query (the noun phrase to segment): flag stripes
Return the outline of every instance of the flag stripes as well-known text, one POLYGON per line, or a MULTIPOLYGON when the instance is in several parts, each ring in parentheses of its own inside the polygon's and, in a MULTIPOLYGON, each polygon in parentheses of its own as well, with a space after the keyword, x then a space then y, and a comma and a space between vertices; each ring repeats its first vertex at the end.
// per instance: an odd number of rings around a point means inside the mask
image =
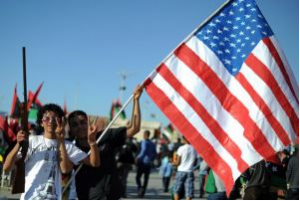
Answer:
POLYGON ((221 11, 177 48, 154 72, 145 83, 146 90, 155 103, 178 129, 184 135, 212 169, 216 172, 225 183, 228 195, 236 178, 250 166, 262 160, 272 156, 294 141, 299 134, 298 87, 285 58, 264 18, 258 10, 254 1, 245 2, 241 1, 230 1, 228 6, 221 11), (251 12, 255 11, 251 17, 245 10, 252 6, 251 12), (255 22, 252 27, 246 23, 247 18, 252 18, 247 23, 255 22), (245 20, 244 24, 234 21, 237 19, 245 20), (235 27, 240 27, 244 31, 234 31, 235 27), (238 16, 230 16, 236 13, 238 16), (239 8, 235 8, 238 4, 239 8))

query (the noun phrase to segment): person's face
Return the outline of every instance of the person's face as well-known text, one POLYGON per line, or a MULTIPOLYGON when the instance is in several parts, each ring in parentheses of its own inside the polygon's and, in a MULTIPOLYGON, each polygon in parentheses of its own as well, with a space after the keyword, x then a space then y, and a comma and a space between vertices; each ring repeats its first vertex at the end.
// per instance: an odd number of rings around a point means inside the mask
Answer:
POLYGON ((52 111, 46 111, 43 116, 42 121, 42 126, 44 129, 46 133, 55 133, 55 130, 57 126, 56 118, 58 118, 58 115, 52 111))
POLYGON ((76 116, 70 120, 70 126, 69 124, 71 134, 76 137, 79 138, 83 138, 87 137, 88 125, 88 121, 86 117, 81 115, 77 116, 76 116))

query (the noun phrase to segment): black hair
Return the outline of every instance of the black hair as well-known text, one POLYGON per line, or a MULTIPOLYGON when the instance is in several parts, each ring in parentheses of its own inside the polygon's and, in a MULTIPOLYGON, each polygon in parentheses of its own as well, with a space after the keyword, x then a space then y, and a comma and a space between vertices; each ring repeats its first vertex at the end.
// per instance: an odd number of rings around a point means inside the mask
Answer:
POLYGON ((86 113, 84 111, 80 110, 76 110, 72 112, 68 115, 68 122, 70 126, 70 123, 71 119, 72 119, 78 116, 84 116, 87 120, 88 118, 88 117, 86 113))
POLYGON ((44 115, 47 111, 51 111, 58 115, 59 119, 60 118, 64 117, 64 113, 61 107, 58 105, 51 103, 49 104, 47 104, 40 108, 37 114, 37 120, 36 122, 38 126, 41 126, 42 122, 42 119, 44 115))
POLYGON ((149 130, 145 130, 144 133, 145 134, 146 134, 148 138, 150 135, 150 131, 149 130))

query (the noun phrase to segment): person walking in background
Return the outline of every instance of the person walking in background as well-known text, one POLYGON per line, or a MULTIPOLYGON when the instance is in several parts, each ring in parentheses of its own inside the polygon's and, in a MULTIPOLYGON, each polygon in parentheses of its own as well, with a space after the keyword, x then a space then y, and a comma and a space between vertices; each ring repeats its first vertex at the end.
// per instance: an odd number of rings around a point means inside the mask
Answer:
POLYGON ((287 188, 287 194, 286 199, 291 200, 299 200, 299 145, 298 143, 295 147, 295 150, 293 154, 290 158, 288 162, 286 174, 287 188))
MULTIPOLYGON (((131 122, 128 126, 108 129, 107 133, 103 137, 100 141, 99 144, 100 155, 103 162, 101 166, 97 168, 93 168, 85 165, 84 164, 76 176, 76 188, 78 199, 91 200, 113 199, 114 200, 120 199, 122 195, 122 188, 117 169, 116 153, 125 143, 127 138, 130 138, 139 132, 141 123, 140 105, 139 100, 143 90, 143 86, 137 86, 133 93, 133 110, 131 122)), ((88 152, 89 148, 87 143, 86 134, 88 126, 88 117, 85 112, 78 110, 69 114, 68 118, 70 130, 70 136, 74 136, 76 141, 76 145, 86 152, 88 152)), ((102 131, 97 133, 98 137, 102 134, 102 131)))
POLYGON ((140 151, 137 157, 137 168, 136 181, 138 189, 138 196, 143 198, 147 188, 149 176, 150 174, 152 165, 154 160, 156 156, 156 145, 149 139, 150 135, 150 131, 146 130, 144 133, 144 140, 141 141, 140 146, 140 151), (141 178, 143 174, 144 176, 144 181, 142 186, 141 178))
POLYGON ((125 143, 122 147, 118 152, 117 156, 118 160, 118 173, 121 181, 122 187, 122 197, 125 198, 127 197, 126 193, 127 189, 127 180, 129 172, 132 170, 132 165, 136 164, 135 163, 135 153, 136 153, 138 149, 136 145, 134 144, 133 139, 132 137, 128 138, 127 138, 125 143))
POLYGON ((201 156, 198 155, 198 163, 196 167, 195 165, 195 169, 199 169, 199 178, 198 176, 199 184, 199 198, 203 198, 204 194, 204 188, 205 180, 207 173, 207 171, 208 167, 206 163, 201 157, 201 156))
POLYGON ((172 152, 168 152, 163 156, 160 168, 159 173, 162 177, 163 188, 165 193, 169 191, 169 186, 173 170, 172 157, 172 152))
MULTIPOLYGON (((65 174, 71 172, 73 169, 73 165, 76 165, 81 162, 87 165, 95 167, 100 165, 99 151, 96 145, 96 133, 93 128, 86 137, 89 146, 91 150, 91 155, 89 156, 78 148, 72 143, 65 140, 64 112, 58 105, 52 104, 45 104, 38 112, 37 124, 42 127, 44 131, 43 135, 29 136, 29 142, 27 154, 25 160, 25 192, 21 195, 21 199, 37 199, 41 200, 46 199, 48 200, 53 199, 59 200, 62 198, 61 191, 61 173, 65 174)), ((10 152, 7 157, 4 164, 4 170, 7 171, 11 170, 13 165, 21 158, 21 145, 26 139, 25 131, 20 130, 17 135, 17 142, 14 148, 10 152)))
POLYGON ((194 190, 194 174, 193 172, 195 164, 197 160, 197 154, 195 150, 190 144, 184 136, 183 139, 183 144, 182 146, 178 148, 176 158, 174 162, 174 165, 178 166, 175 180, 174 189, 174 199, 179 201, 180 197, 180 193, 182 190, 182 188, 185 188, 185 196, 187 200, 189 200, 193 198, 194 190))
POLYGON ((245 200, 249 200, 268 199, 269 197, 270 176, 267 169, 266 164, 264 160, 261 161, 253 165, 246 171, 241 175, 246 178, 247 182, 245 190, 245 194, 243 198, 245 200))

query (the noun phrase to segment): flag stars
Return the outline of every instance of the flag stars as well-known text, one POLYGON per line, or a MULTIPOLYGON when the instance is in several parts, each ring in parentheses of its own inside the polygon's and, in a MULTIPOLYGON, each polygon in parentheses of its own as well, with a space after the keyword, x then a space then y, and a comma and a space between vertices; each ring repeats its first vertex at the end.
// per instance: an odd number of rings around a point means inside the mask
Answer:
POLYGON ((239 37, 236 41, 237 43, 241 43, 241 39, 239 37))
POLYGON ((257 10, 254 8, 249 9, 253 12, 257 10))
POLYGON ((223 31, 229 31, 229 28, 225 27, 223 27, 223 31))
POLYGON ((225 21, 228 23, 226 24, 232 24, 232 21, 230 20, 225 21))
POLYGON ((252 5, 251 4, 247 4, 246 7, 251 7, 252 5))
POLYGON ((242 56, 240 57, 245 58, 246 56, 246 54, 242 54, 242 56))
POLYGON ((233 26, 234 31, 235 30, 239 29, 239 27, 237 26, 233 26))
POLYGON ((247 19, 251 18, 251 15, 245 15, 246 20, 247 19))
POLYGON ((236 21, 240 21, 241 19, 241 17, 236 17, 235 19, 236 21))
POLYGON ((219 40, 219 37, 214 35, 213 38, 215 40, 219 40))
POLYGON ((223 60, 225 64, 231 65, 231 61, 227 59, 225 59, 223 60))
POLYGON ((234 13, 235 12, 231 11, 230 10, 229 15, 234 15, 234 13))
POLYGON ((211 30, 207 29, 206 33, 208 34, 212 32, 211 30))
POLYGON ((253 30, 252 29, 251 34, 255 34, 255 32, 257 31, 253 30))
POLYGON ((251 28, 252 27, 248 26, 247 25, 246 30, 250 30, 251 28))
POLYGON ((225 46, 225 43, 224 42, 220 42, 219 45, 221 46, 225 46))
POLYGON ((203 38, 204 40, 208 40, 211 39, 207 36, 204 36, 203 38))
POLYGON ((231 52, 228 48, 227 50, 226 48, 225 53, 230 54, 231 52))
POLYGON ((273 172, 277 172, 277 167, 276 166, 272 166, 272 170, 273 172))
POLYGON ((221 13, 220 14, 221 17, 225 17, 227 15, 225 14, 223 12, 221 13))
POLYGON ((237 2, 233 2, 232 5, 234 7, 238 6, 238 3, 237 2))
POLYGON ((223 33, 222 30, 218 29, 217 32, 218 34, 222 34, 223 33))
POLYGON ((228 44, 231 46, 229 47, 234 47, 235 49, 236 45, 237 44, 233 43, 228 44))
POLYGON ((217 54, 221 55, 222 53, 223 55, 223 51, 219 50, 217 50, 217 54))
POLYGON ((239 11, 239 12, 243 12, 244 10, 244 8, 240 8, 239 11))
POLYGON ((216 25, 216 24, 212 22, 208 24, 210 27, 215 27, 216 25))
POLYGON ((211 42, 210 44, 211 48, 215 47, 217 45, 215 43, 211 42))
POLYGON ((242 36, 244 35, 244 32, 242 31, 240 31, 239 35, 242 36))
POLYGON ((253 40, 251 43, 251 46, 254 46, 256 44, 253 40))

